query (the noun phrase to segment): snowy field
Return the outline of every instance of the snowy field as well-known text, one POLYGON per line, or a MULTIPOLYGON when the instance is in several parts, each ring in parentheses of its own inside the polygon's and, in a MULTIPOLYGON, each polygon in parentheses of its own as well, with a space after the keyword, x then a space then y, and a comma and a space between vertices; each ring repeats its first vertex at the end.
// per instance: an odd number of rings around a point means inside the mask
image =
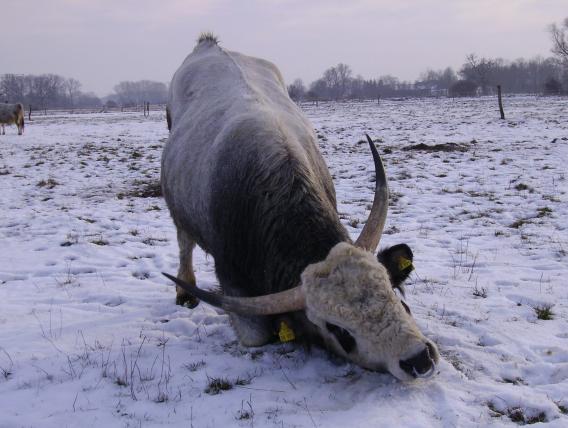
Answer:
MULTIPOLYGON (((543 423, 568 427, 568 98, 505 98, 506 121, 499 120, 495 99, 381 101, 377 103, 324 104, 303 107, 318 132, 320 147, 334 177, 342 220, 354 237, 360 232, 373 196, 373 163, 363 133, 378 139, 391 186, 391 205, 382 246, 406 242, 414 250, 416 270, 407 284, 407 302, 424 333, 438 344, 443 359, 434 378, 403 384, 390 375, 365 371, 316 349, 309 352, 286 343, 250 349, 239 346, 225 314, 202 303, 194 311, 174 305, 175 290, 159 272, 176 273, 178 260, 174 227, 158 190, 159 160, 167 135, 164 114, 121 113, 38 116, 26 124, 25 136, 18 137, 13 126, 0 141, 0 427, 142 427, 167 425, 190 427, 392 427, 456 427, 543 423)), ((199 285, 208 289, 216 283, 213 259, 196 250, 195 265, 199 285)))

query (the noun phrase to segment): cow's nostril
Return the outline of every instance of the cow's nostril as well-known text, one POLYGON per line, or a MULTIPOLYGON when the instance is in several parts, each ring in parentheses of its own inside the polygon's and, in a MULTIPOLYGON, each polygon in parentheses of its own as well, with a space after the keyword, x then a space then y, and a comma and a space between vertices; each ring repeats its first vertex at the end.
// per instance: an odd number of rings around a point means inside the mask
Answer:
POLYGON ((430 355, 431 351, 428 345, 421 352, 410 358, 406 360, 400 360, 399 364, 401 369, 405 371, 408 374, 414 377, 422 377, 428 374, 433 368, 434 363, 430 355))

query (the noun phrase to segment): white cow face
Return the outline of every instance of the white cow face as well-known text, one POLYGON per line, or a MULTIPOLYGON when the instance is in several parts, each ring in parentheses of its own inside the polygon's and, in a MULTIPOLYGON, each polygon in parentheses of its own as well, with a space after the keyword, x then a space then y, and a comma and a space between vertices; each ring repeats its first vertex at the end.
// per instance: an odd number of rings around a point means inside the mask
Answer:
POLYGON ((402 381, 428 376, 433 373, 439 360, 439 354, 436 346, 422 335, 412 317, 393 290, 391 278, 386 268, 371 253, 347 243, 340 243, 334 247, 324 261, 308 266, 302 274, 302 286, 306 299, 306 314, 309 320, 317 326, 328 347, 336 353, 363 367, 374 370, 387 370, 402 381))

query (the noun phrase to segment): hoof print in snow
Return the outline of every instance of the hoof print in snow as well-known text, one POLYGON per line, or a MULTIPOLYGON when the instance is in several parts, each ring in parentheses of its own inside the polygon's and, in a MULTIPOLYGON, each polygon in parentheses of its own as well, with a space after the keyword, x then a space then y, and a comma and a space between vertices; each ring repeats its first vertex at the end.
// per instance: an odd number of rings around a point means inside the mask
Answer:
POLYGON ((145 280, 151 277, 149 272, 134 272, 133 271, 132 276, 140 280, 145 280))

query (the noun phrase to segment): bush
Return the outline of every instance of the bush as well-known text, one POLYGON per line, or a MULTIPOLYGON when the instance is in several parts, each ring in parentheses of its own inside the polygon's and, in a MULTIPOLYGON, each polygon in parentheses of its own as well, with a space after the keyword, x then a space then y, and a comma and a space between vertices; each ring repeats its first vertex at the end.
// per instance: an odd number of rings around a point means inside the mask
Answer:
POLYGON ((553 77, 549 77, 544 84, 544 94, 547 95, 559 95, 562 91, 562 86, 560 82, 556 79, 553 77))
POLYGON ((477 85, 475 82, 468 80, 460 80, 450 86, 449 91, 449 95, 452 97, 471 97, 477 95, 477 85))

